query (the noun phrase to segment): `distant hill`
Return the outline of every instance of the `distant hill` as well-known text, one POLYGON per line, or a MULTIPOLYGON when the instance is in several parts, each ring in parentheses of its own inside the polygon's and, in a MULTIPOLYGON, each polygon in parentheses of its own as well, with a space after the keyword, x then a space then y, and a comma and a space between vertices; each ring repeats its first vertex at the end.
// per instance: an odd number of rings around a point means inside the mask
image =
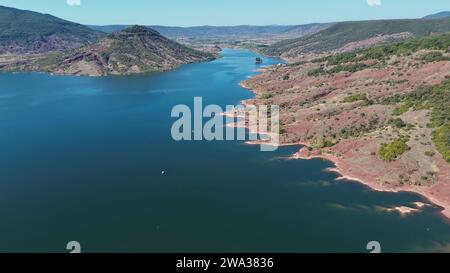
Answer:
POLYGON ((319 32, 301 38, 282 41, 274 44, 262 50, 264 54, 275 56, 283 56, 289 58, 294 58, 302 54, 309 53, 318 53, 327 52, 344 48, 348 51, 360 48, 370 47, 376 44, 400 40, 412 37, 422 37, 437 33, 444 33, 450 31, 450 19, 432 20, 415 19, 405 20, 386 20, 345 22, 337 23, 319 32))
POLYGON ((441 12, 434 14, 423 17, 423 19, 441 19, 450 18, 450 11, 443 11, 445 12, 441 12))
POLYGON ((177 43, 164 37, 154 30, 143 26, 132 26, 121 31, 111 34, 94 44, 59 55, 53 55, 37 61, 33 64, 32 70, 41 70, 62 74, 95 76, 112 75, 123 75, 162 71, 173 69, 183 64, 212 60, 216 57, 210 53, 201 52, 187 47, 177 43))
POLYGON ((67 21, 50 15, 0 6, 0 52, 23 53, 39 53, 60 50, 64 50, 79 47, 92 42, 105 35, 104 33, 93 30, 85 26, 67 21))
MULTIPOLYGON (((329 24, 310 24, 306 25, 288 25, 284 26, 280 25, 258 26, 251 26, 247 25, 237 26, 208 26, 186 27, 174 27, 153 25, 155 26, 148 26, 157 31, 162 35, 173 39, 188 38, 204 39, 209 38, 264 38, 276 36, 294 37, 298 37, 321 30, 329 26, 329 24)), ((108 25, 106 26, 89 26, 91 29, 108 33, 120 31, 128 27, 127 25, 108 25)))
POLYGON ((116 32, 119 32, 131 26, 132 25, 101 25, 103 26, 97 25, 87 25, 85 26, 93 30, 103 32, 109 34, 116 32))

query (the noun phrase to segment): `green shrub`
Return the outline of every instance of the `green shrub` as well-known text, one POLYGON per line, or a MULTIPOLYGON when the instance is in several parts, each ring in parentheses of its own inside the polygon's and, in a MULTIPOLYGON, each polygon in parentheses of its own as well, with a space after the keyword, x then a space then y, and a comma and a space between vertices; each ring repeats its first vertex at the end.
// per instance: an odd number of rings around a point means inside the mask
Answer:
POLYGON ((336 74, 340 72, 344 71, 348 72, 353 73, 369 68, 370 66, 364 63, 355 63, 357 64, 338 65, 332 68, 327 72, 331 74, 336 74))
POLYGON ((324 67, 320 66, 322 67, 320 67, 316 69, 314 69, 308 72, 308 76, 313 76, 315 77, 320 76, 328 73, 324 70, 324 67))
POLYGON ((331 56, 327 58, 326 59, 330 65, 338 65, 344 63, 354 62, 356 60, 357 54, 353 52, 347 52, 345 53, 340 54, 332 56, 331 56))
POLYGON ((445 56, 440 52, 429 52, 421 56, 421 60, 426 62, 426 63, 444 61, 450 61, 450 58, 446 56, 445 56))
POLYGON ((350 103, 358 101, 367 101, 368 99, 366 94, 359 94, 355 95, 352 95, 348 96, 345 98, 344 98, 343 102, 346 103, 350 103))
POLYGON ((399 116, 407 112, 408 112, 411 107, 409 104, 404 103, 399 106, 395 108, 392 114, 395 116, 399 116))
POLYGON ((273 95, 268 93, 264 93, 266 94, 261 95, 261 99, 269 99, 273 97, 273 95))
POLYGON ((409 150, 409 146, 407 144, 407 139, 405 138, 399 138, 390 143, 386 144, 382 144, 379 152, 382 159, 389 162, 396 160, 399 156, 403 154, 408 150, 409 150))
POLYGON ((402 119, 398 118, 394 119, 389 120, 388 124, 394 126, 392 127, 401 128, 405 128, 407 125, 402 119))
POLYGON ((336 144, 329 140, 324 140, 321 146, 323 147, 321 148, 327 148, 332 147, 336 144))
POLYGON ((442 155, 447 162, 450 163, 450 126, 442 126, 435 131, 433 135, 433 140, 438 150, 442 155))

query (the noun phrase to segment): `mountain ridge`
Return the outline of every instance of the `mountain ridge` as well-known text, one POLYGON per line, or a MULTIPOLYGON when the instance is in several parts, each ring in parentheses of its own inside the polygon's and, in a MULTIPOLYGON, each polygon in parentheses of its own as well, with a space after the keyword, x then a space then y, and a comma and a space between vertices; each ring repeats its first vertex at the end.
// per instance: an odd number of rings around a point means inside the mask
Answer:
POLYGON ((450 16, 450 11, 444 11, 437 13, 433 14, 423 17, 423 19, 433 19, 431 20, 438 19, 442 19, 449 18, 450 16))
POLYGON ((76 48, 95 41, 107 34, 93 30, 83 25, 65 20, 48 14, 44 14, 32 11, 23 10, 2 6, 0 4, 0 53, 41 53, 53 51, 58 51, 76 48))
POLYGON ((284 57, 287 59, 294 59, 304 54, 315 53, 317 54, 334 51, 338 51, 346 46, 350 47, 345 51, 349 51, 360 48, 366 48, 378 44, 393 41, 404 40, 413 37, 421 37, 428 36, 433 34, 450 32, 450 18, 436 20, 414 19, 381 20, 361 21, 352 21, 336 23, 327 28, 316 33, 299 38, 278 42, 262 50, 262 53, 271 56, 284 57))

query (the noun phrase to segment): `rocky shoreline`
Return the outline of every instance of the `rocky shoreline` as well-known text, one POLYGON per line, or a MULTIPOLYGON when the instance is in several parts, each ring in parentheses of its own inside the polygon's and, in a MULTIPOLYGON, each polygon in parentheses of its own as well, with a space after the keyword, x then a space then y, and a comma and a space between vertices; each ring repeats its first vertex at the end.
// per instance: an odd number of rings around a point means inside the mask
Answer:
POLYGON ((450 222, 450 203, 448 199, 442 196, 436 196, 436 192, 439 192, 439 185, 432 188, 424 188, 407 186, 391 188, 386 186, 381 185, 377 182, 375 177, 361 176, 357 176, 352 172, 352 168, 339 158, 331 154, 312 154, 307 147, 303 147, 289 159, 311 160, 316 159, 323 159, 332 162, 336 167, 327 170, 341 175, 340 179, 358 182, 367 186, 373 190, 383 192, 393 192, 397 193, 402 192, 407 192, 416 193, 428 199, 430 203, 432 203, 442 208, 441 214, 450 222))

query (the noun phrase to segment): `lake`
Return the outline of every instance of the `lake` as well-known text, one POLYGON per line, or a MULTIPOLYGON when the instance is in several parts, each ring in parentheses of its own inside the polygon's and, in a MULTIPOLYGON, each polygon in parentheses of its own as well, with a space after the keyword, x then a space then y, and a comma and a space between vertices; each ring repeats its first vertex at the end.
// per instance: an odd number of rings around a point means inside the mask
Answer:
MULTIPOLYGON (((365 252, 368 241, 379 241, 384 252, 450 251, 450 227, 440 215, 437 207, 426 207, 422 212, 405 217, 379 209, 411 205, 415 202, 427 202, 416 194, 375 192, 358 183, 336 180, 337 175, 326 171, 332 164, 322 160, 287 160, 299 147, 284 147, 275 152, 261 152, 260 147, 247 145, 240 141, 203 141, 175 142, 170 135, 174 120, 170 115, 172 108, 179 104, 192 105, 194 96, 202 96, 204 104, 234 105, 253 96, 251 92, 240 87, 239 82, 256 73, 255 52, 225 48, 222 58, 209 63, 191 64, 170 72, 138 76, 94 78, 50 75, 37 73, 0 74, 0 252, 67 252, 66 245, 69 241, 79 241, 84 252, 365 252)), ((264 58, 264 65, 277 64, 279 60, 264 58)))

